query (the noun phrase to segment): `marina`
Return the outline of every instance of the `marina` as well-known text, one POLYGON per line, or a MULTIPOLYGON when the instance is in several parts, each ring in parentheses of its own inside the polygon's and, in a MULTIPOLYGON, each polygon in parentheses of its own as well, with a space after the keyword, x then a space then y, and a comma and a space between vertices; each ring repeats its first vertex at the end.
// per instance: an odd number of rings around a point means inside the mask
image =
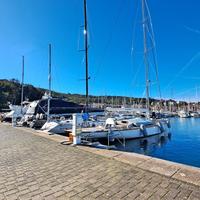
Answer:
MULTIPOLYGON (((100 119, 92 118, 86 123, 83 119, 81 114, 73 114, 71 119, 65 120, 61 120, 57 119, 53 120, 37 131, 39 131, 49 135, 59 135, 59 134, 70 142, 76 144, 81 145, 92 146, 97 148, 112 149, 116 151, 132 152, 154 157, 196 167, 200 167, 199 157, 200 137, 199 132, 200 130, 198 125, 200 121, 200 117, 193 117, 183 118, 178 116, 164 119, 162 127, 166 128, 160 129, 159 121, 155 122, 155 120, 146 120, 143 118, 139 118, 132 115, 122 115, 110 118, 111 117, 104 114, 97 114, 92 116, 100 116, 100 119), (170 125, 166 124, 170 121, 170 125), (144 126, 146 131, 144 133, 144 126), (131 125, 133 122, 134 126, 131 125)), ((20 123, 13 126, 16 127, 21 127, 20 123)))
POLYGON ((32 0, 14 4, 2 0, 1 6, 5 6, 7 12, 0 12, 0 19, 8 19, 2 25, 5 34, 0 35, 1 47, 0 69, 4 64, 0 81, 0 200, 91 200, 95 199, 154 200, 184 200, 200 200, 200 111, 199 62, 200 56, 197 38, 188 34, 200 34, 199 30, 192 28, 185 23, 190 21, 197 24, 196 16, 200 12, 196 9, 200 4, 184 2, 180 5, 178 1, 161 3, 147 0, 110 0, 105 3, 103 1, 81 0, 53 2, 45 0, 39 4, 32 0))

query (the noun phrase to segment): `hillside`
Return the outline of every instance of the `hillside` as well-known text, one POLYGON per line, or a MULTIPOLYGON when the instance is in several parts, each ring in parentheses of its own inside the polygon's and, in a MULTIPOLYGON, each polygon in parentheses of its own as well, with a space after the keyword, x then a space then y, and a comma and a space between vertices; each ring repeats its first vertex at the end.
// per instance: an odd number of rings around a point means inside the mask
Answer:
MULTIPOLYGON (((0 110, 8 108, 8 102, 9 102, 13 104, 19 105, 21 100, 21 85, 19 81, 15 79, 8 80, 6 79, 0 79, 0 110)), ((137 104, 145 104, 145 99, 129 97, 117 96, 98 96, 100 97, 90 95, 90 103, 99 103, 102 105, 104 104, 109 105, 113 104, 114 105, 133 104, 133 102, 137 104)), ((26 100, 32 101, 40 99, 44 94, 46 90, 46 89, 34 87, 33 85, 27 84, 24 87, 24 95, 26 100)), ((82 104, 86 103, 85 102, 85 96, 80 94, 69 94, 71 93, 66 94, 53 91, 51 96, 61 98, 77 103, 82 104)), ((151 99, 151 105, 156 103, 159 100, 151 99)), ((181 103, 185 104, 185 101, 181 103)))
MULTIPOLYGON (((0 109, 3 109, 8 108, 8 103, 19 105, 21 101, 21 85, 19 81, 15 79, 9 80, 4 79, 0 79, 0 109)), ((32 101, 36 100, 41 99, 44 94, 47 90, 42 88, 37 88, 32 85, 29 84, 25 84, 24 87, 24 98, 27 100, 32 101)), ((84 97, 85 96, 76 94, 72 95, 70 94, 66 94, 55 92, 53 90, 52 95, 54 97, 63 98, 69 100, 69 101, 73 101, 79 103, 84 103, 84 97)))
MULTIPOLYGON (((4 108, 8 108, 8 102, 9 102, 13 104, 19 105, 21 100, 21 85, 18 81, 14 79, 10 80, 2 79, 4 80, 0 80, 0 109, 4 108)), ((30 85, 25 85, 24 90, 25 96, 31 101, 32 101, 36 99, 40 99, 42 96, 44 92, 42 89, 35 88, 34 86, 30 85)))

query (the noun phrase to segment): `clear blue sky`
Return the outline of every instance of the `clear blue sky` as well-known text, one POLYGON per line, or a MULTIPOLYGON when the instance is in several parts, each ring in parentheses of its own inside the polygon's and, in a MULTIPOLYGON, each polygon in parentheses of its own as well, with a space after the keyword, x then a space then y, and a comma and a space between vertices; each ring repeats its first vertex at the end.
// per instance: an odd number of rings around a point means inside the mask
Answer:
MULTIPOLYGON (((53 64, 52 69, 53 73, 52 88, 57 91, 76 93, 84 93, 85 85, 82 79, 85 77, 84 58, 84 53, 77 50, 83 48, 83 39, 80 27, 83 23, 83 0, 0 0, 0 78, 14 78, 21 79, 21 56, 25 55, 25 82, 30 83, 36 86, 47 88, 48 84, 47 76, 48 72, 48 43, 52 43, 53 64)), ((88 17, 90 40, 89 54, 90 94, 99 95, 113 95, 142 96, 144 89, 144 73, 143 66, 139 67, 141 62, 137 56, 136 62, 132 62, 133 58, 131 52, 133 33, 133 26, 135 22, 139 28, 141 20, 136 14, 137 6, 140 0, 88 0, 88 17)), ((196 86, 200 87, 200 58, 199 54, 200 50, 200 0, 147 0, 151 13, 152 20, 154 28, 157 51, 159 75, 162 93, 164 97, 172 97, 187 100, 196 98, 196 86)), ((156 89, 152 88, 151 94, 156 98, 156 89)), ((200 97, 200 89, 199 87, 197 95, 200 97)), ((140 38, 136 43, 142 42, 140 38)))

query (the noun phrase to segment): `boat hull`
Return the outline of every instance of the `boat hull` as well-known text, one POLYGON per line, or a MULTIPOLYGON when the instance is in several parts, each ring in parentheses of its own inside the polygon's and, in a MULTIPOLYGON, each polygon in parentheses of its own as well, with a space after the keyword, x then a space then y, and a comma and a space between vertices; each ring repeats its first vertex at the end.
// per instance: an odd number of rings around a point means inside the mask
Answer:
POLYGON ((55 134, 59 134, 66 133, 64 132, 68 129, 72 129, 72 123, 70 122, 64 122, 66 121, 62 122, 63 121, 59 122, 53 121, 51 122, 46 122, 41 129, 42 130, 46 132, 55 133, 55 134))
POLYGON ((85 138, 96 139, 100 138, 121 139, 133 139, 146 137, 162 133, 160 127, 155 125, 156 126, 146 127, 145 130, 141 130, 140 128, 129 129, 123 130, 116 130, 118 129, 112 130, 105 130, 99 131, 83 132, 81 133, 81 137, 87 139, 85 138))

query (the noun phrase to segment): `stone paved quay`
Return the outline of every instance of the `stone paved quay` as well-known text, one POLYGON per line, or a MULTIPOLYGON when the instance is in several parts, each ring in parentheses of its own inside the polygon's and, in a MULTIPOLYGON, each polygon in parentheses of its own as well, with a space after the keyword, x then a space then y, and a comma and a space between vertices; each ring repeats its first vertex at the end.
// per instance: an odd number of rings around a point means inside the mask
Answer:
POLYGON ((36 135, 28 131, 12 127, 4 124, 0 124, 0 199, 35 199, 44 200, 53 199, 75 199, 127 199, 134 200, 132 199, 142 200, 149 199, 153 200, 160 199, 181 199, 200 199, 200 187, 196 185, 169 177, 148 171, 129 164, 89 152, 84 150, 84 147, 80 148, 63 145, 57 142, 36 135))

